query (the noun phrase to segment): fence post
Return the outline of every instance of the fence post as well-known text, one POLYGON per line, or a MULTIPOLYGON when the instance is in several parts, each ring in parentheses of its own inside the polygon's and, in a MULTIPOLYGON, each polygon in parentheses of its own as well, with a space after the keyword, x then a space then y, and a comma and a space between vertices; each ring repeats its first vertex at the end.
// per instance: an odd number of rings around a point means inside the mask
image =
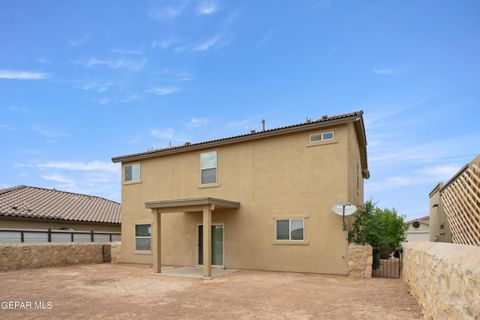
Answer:
POLYGON ((71 242, 74 242, 74 232, 71 232, 71 242))
POLYGON ((109 237, 109 241, 112 242, 112 235, 110 232, 109 237))
POLYGON ((24 243, 24 232, 23 231, 19 232, 21 233, 21 242, 24 243))
POLYGON ((51 230, 49 227, 48 232, 48 242, 51 242, 51 230))
POLYGON ((94 232, 95 231, 91 230, 91 242, 94 242, 94 232))

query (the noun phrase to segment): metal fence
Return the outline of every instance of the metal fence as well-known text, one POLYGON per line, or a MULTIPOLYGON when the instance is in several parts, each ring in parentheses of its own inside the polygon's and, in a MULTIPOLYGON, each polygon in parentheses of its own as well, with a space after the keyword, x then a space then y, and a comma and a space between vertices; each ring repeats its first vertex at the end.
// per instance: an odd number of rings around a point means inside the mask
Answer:
POLYGON ((65 230, 39 229, 18 229, 0 228, 0 243, 35 243, 56 242, 60 243, 71 242, 104 242, 121 241, 121 232, 115 232, 87 231, 65 230))
POLYGON ((400 278, 401 274, 402 262, 400 258, 391 258, 387 259, 380 259, 379 264, 377 267, 373 267, 372 270, 372 277, 398 278, 400 278))

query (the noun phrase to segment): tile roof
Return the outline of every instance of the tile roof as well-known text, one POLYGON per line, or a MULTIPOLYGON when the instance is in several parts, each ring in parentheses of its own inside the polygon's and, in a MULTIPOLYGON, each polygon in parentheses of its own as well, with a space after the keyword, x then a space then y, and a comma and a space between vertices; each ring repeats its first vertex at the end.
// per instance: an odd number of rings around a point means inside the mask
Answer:
POLYGON ((100 197, 62 191, 21 185, 16 187, 0 190, 0 217, 13 217, 76 221, 89 222, 112 223, 121 223, 120 205, 119 203, 100 197))
POLYGON ((329 116, 323 116, 319 119, 297 124, 259 131, 255 131, 245 134, 211 140, 193 143, 187 143, 180 145, 137 153, 114 157, 112 159, 113 162, 119 162, 135 160, 145 158, 153 157, 165 154, 178 153, 176 152, 188 151, 191 149, 197 149, 204 146, 209 147, 216 145, 231 143, 235 143, 241 141, 260 138, 276 134, 288 133, 296 129, 305 129, 321 127, 322 126, 333 125, 340 121, 352 119, 352 121, 358 120, 361 124, 362 137, 359 138, 364 141, 365 159, 365 169, 368 170, 368 166, 366 162, 366 139, 363 121, 363 111, 356 111, 354 112, 329 116))

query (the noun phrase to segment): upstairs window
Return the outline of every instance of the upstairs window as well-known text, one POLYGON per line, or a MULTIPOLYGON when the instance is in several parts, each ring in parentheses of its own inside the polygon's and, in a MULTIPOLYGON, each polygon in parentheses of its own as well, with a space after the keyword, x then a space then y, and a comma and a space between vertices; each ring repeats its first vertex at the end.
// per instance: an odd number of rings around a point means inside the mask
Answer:
POLYGON ((323 132, 325 133, 314 134, 310 136, 310 142, 314 142, 325 141, 333 140, 335 136, 334 132, 323 132))
POLYGON ((130 165, 126 165, 124 168, 125 172, 125 182, 129 182, 140 181, 140 164, 134 164, 130 165))
POLYGON ((211 152, 203 153, 200 154, 201 181, 201 185, 208 184, 213 184, 217 183, 217 154, 216 150, 211 152))
POLYGON ((304 219, 276 219, 276 240, 297 240, 304 241, 304 219))

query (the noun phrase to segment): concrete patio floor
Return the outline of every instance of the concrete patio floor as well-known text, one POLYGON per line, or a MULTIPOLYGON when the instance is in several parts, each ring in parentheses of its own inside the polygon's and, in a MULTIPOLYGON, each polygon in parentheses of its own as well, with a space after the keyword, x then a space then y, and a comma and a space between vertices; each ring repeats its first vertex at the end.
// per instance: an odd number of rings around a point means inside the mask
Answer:
MULTIPOLYGON (((167 266, 162 268, 162 273, 157 273, 154 275, 165 276, 173 276, 184 277, 199 278, 203 279, 203 270, 201 266, 197 267, 173 267, 167 266)), ((211 279, 216 278, 238 271, 233 269, 226 269, 218 267, 212 267, 212 274, 211 279)))
POLYGON ((12 309, 0 308, 0 319, 249 319, 296 319, 300 320, 315 319, 422 319, 415 299, 409 295, 407 286, 401 279, 385 279, 353 280, 343 276, 239 270, 211 280, 183 277, 159 276, 152 274, 152 266, 101 264, 0 272, 0 299, 2 303, 6 301, 51 303, 52 309, 12 309))

